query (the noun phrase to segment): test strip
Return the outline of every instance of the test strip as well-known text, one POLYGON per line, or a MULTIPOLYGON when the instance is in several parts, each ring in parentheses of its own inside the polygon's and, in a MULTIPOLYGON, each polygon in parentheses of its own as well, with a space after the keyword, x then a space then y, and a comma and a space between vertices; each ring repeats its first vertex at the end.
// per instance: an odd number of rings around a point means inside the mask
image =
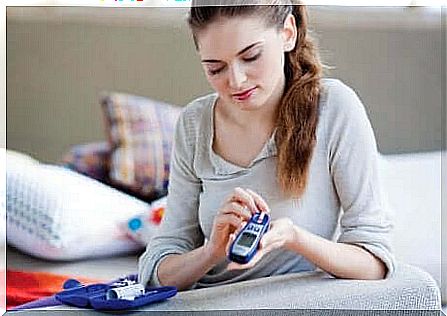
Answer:
POLYGON ((114 299, 120 299, 133 300, 138 296, 145 294, 145 290, 142 284, 133 284, 128 286, 118 287, 112 288, 107 291, 106 296, 107 300, 114 299))

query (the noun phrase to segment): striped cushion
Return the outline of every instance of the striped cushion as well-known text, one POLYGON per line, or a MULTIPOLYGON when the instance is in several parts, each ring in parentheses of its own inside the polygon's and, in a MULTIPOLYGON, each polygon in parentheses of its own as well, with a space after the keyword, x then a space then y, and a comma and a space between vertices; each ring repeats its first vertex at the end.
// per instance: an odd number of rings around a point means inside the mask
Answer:
POLYGON ((105 118, 107 134, 111 149, 109 177, 111 182, 127 189, 146 200, 151 200, 166 193, 167 189, 169 173, 169 163, 175 124, 181 109, 171 105, 139 96, 117 93, 111 93, 103 96, 101 102, 105 118))

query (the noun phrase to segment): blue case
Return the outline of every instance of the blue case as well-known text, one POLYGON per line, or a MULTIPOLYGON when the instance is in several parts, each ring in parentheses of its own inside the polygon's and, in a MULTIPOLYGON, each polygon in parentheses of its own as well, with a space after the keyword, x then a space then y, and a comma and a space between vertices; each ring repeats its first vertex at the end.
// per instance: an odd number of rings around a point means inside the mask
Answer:
POLYGON ((245 264, 249 262, 253 257, 256 253, 261 239, 264 233, 269 229, 270 221, 270 216, 265 212, 262 222, 258 222, 259 216, 262 214, 258 212, 253 215, 250 220, 246 225, 239 233, 236 237, 230 248, 228 256, 229 260, 241 264, 245 264), (245 253, 243 255, 239 252, 240 248, 236 245, 244 233, 252 233, 253 231, 260 232, 259 236, 255 240, 252 247, 245 253))
POLYGON ((133 300, 121 299, 107 299, 106 296, 107 291, 114 286, 107 284, 103 284, 81 285, 77 280, 70 279, 65 282, 64 287, 65 290, 56 294, 56 299, 65 304, 85 308, 92 308, 96 310, 122 310, 140 307, 141 306, 165 300, 176 295, 177 291, 176 287, 169 286, 150 288, 145 289, 145 294, 138 296, 133 300))

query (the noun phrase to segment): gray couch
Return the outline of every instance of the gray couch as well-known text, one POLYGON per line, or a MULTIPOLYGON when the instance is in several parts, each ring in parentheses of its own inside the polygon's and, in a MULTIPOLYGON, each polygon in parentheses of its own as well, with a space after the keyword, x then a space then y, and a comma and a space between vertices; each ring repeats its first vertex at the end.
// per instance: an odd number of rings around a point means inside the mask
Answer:
MULTIPOLYGON (((441 204, 439 200, 441 175, 441 152, 384 156, 380 164, 382 173, 383 187, 388 196, 389 206, 394 212, 395 222, 395 233, 393 237, 393 245, 397 261, 396 272, 389 279, 377 281, 367 281, 335 279, 321 271, 277 276, 207 289, 199 289, 179 293, 174 297, 164 302, 148 306, 141 309, 146 312, 161 313, 211 311, 228 314, 249 312, 255 309, 266 314, 300 312, 304 315, 311 313, 318 315, 360 315, 374 311, 375 315, 438 315, 441 308, 441 273, 440 238, 441 204)), ((48 262, 27 256, 8 248, 7 267, 86 276, 107 279, 113 279, 136 271, 137 256, 132 256, 66 263, 56 262, 48 262)), ((64 306, 55 306, 36 311, 35 315, 71 314, 77 315, 97 313, 91 310, 85 310, 64 306)), ((446 291, 445 284, 442 286, 444 304, 446 291)), ((33 315, 34 311, 27 310, 25 315, 33 315)))
MULTIPOLYGON (((368 311, 376 311, 376 315, 438 315, 440 308, 440 293, 437 284, 429 274, 420 269, 410 265, 399 263, 395 274, 388 279, 377 281, 364 281, 335 279, 322 272, 302 273, 271 277, 207 289, 201 289, 182 292, 167 301, 143 307, 139 311, 158 313, 169 313, 175 311, 185 311, 189 313, 208 311, 219 312, 226 314, 243 313, 250 313, 258 309, 275 315, 279 312, 300 312, 306 315, 312 312, 318 315, 331 315, 340 314, 367 315, 368 311)), ((28 310, 25 315, 51 315, 62 314, 85 315, 102 314, 91 310, 84 310, 67 306, 61 307, 57 306, 33 312, 28 310)))

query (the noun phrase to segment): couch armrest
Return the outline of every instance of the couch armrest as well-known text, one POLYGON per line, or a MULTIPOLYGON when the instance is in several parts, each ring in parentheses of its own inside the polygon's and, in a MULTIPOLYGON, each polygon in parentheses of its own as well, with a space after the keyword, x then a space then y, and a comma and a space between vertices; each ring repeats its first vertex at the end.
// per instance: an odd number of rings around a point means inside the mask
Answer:
MULTIPOLYGON (((264 278, 210 288, 192 290, 181 292, 164 302, 146 306, 138 310, 160 315, 181 311, 187 315, 200 312, 220 311, 215 315, 240 315, 258 309, 261 315, 356 315, 406 315, 440 315, 441 305, 440 291, 434 279, 426 272, 417 267, 397 262, 395 273, 389 279, 376 281, 345 280, 333 278, 322 272, 314 272, 298 273, 264 278), (289 310, 289 312, 279 312, 278 310, 289 310)), ((81 310, 73 307, 64 306, 64 311, 74 311, 79 315, 91 315, 92 311, 81 310)), ((56 306, 44 309, 49 315, 61 308, 56 306)), ((31 311, 27 311, 27 315, 34 315, 31 311)))
POLYGON ((228 309, 236 310, 261 308, 276 309, 339 309, 362 310, 428 310, 439 311, 441 307, 440 291, 435 280, 426 272, 416 267, 398 262, 394 275, 385 280, 371 281, 336 279, 322 272, 300 273, 270 277, 206 289, 198 289, 180 293, 177 299, 171 300, 167 303, 156 307, 166 310, 183 308, 187 310, 228 309))
POLYGON ((111 150, 109 144, 106 142, 96 142, 92 143, 89 143, 72 146, 62 159, 62 164, 67 167, 73 170, 105 183, 108 183, 109 166, 109 162, 111 150))

